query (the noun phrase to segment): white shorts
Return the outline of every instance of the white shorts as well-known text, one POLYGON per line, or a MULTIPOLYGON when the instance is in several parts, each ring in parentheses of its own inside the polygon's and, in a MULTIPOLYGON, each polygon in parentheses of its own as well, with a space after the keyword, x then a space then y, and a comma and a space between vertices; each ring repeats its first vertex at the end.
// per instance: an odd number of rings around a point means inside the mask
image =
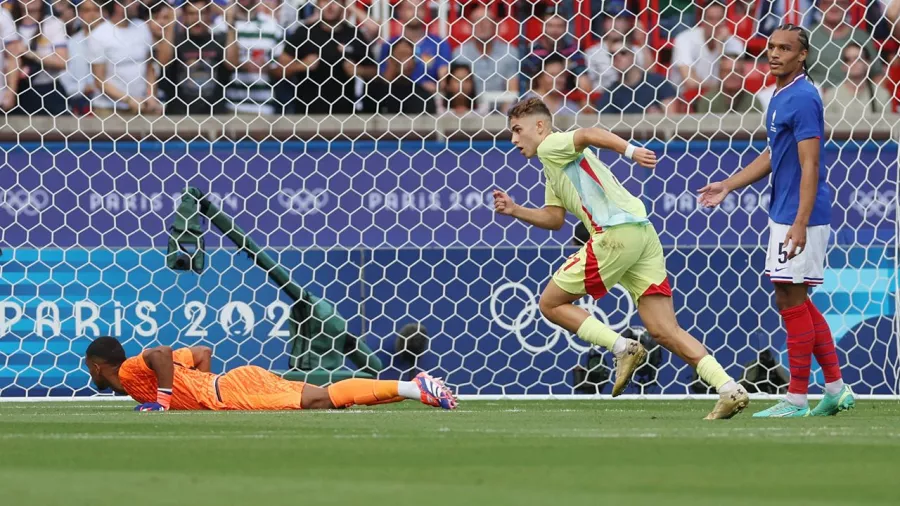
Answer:
POLYGON ((766 263, 766 273, 773 283, 790 283, 795 284, 818 285, 822 283, 824 279, 825 260, 830 232, 830 225, 811 226, 807 228, 806 247, 800 254, 789 260, 787 246, 783 242, 791 226, 779 224, 769 220, 769 238, 766 263))

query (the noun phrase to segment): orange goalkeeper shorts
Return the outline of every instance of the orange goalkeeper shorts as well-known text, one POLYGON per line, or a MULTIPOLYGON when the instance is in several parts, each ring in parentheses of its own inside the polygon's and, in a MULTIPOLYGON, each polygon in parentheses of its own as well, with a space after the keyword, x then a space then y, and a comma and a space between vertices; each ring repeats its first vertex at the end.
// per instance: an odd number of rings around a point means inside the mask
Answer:
POLYGON ((214 382, 215 393, 218 403, 215 409, 220 410, 294 410, 301 409, 302 393, 306 383, 288 381, 262 368, 255 366, 242 366, 218 376, 214 382))

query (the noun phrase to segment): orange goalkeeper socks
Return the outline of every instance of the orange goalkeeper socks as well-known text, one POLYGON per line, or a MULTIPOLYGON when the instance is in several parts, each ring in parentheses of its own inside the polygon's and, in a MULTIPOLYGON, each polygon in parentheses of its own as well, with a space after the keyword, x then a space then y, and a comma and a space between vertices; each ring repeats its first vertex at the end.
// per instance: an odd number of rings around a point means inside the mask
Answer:
POLYGON ((399 382, 390 380, 379 380, 352 378, 332 384, 327 390, 333 405, 338 408, 349 407, 355 405, 373 405, 403 401, 406 398, 399 395, 399 382))

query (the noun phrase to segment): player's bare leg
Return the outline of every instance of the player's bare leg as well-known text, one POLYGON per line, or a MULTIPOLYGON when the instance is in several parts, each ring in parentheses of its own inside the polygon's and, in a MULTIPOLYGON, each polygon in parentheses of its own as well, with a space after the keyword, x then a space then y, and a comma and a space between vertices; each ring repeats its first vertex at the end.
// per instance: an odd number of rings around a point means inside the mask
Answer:
POLYGON ((635 369, 645 360, 646 351, 638 341, 621 337, 585 310, 572 304, 583 296, 568 293, 551 280, 546 287, 540 298, 539 306, 542 314, 551 322, 577 335, 584 340, 612 351, 616 360, 616 377, 612 392, 613 397, 620 395, 630 381, 635 369))
POLYGON ((418 400, 427 405, 447 409, 455 409, 458 401, 442 380, 422 372, 412 381, 377 380, 354 378, 337 382, 326 388, 306 384, 303 389, 301 404, 301 409, 339 409, 356 405, 374 405, 398 402, 408 399, 418 400))
POLYGON ((663 295, 645 295, 640 298, 638 305, 638 312, 646 328, 653 338, 662 346, 678 356, 697 370, 699 376, 715 388, 720 395, 719 400, 712 411, 707 415, 706 419, 728 419, 741 412, 749 403, 749 397, 746 391, 730 377, 700 342, 679 326, 675 316, 674 305, 671 297, 663 295))

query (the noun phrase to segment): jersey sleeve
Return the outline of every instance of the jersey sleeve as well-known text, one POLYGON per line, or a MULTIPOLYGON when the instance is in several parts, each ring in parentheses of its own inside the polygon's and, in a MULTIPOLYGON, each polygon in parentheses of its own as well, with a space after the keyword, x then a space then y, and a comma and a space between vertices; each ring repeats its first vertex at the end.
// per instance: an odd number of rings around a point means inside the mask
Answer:
POLYGON ((0 8, 0 42, 7 44, 19 40, 15 23, 9 11, 5 9, 0 8))
POLYGON ((554 190, 550 181, 545 181, 545 200, 544 207, 554 206, 559 207, 564 207, 562 202, 554 190))
POLYGON ((104 25, 100 25, 92 35, 85 38, 85 48, 84 55, 89 65, 92 65, 106 62, 105 51, 105 46, 102 42, 101 38, 98 34, 104 29, 104 25))
POLYGON ((66 33, 65 26, 61 21, 55 18, 49 18, 41 24, 41 30, 43 35, 50 41, 54 48, 59 47, 66 47, 68 42, 68 37, 66 33))
MULTIPOLYGON (((692 66, 696 58, 694 54, 694 48, 689 36, 689 32, 684 32, 676 36, 673 45, 671 60, 673 66, 681 65, 692 66)), ((682 77, 687 78, 687 76, 682 77)))
POLYGON ((126 360, 120 367, 118 373, 122 386, 129 395, 138 402, 153 402, 156 398, 156 388, 155 375, 143 359, 142 354, 139 354, 126 360))
POLYGON ((173 351, 173 361, 184 366, 188 368, 193 368, 195 365, 193 358, 193 355, 190 348, 181 348, 173 351))
POLYGON ((434 63, 434 67, 436 68, 444 66, 448 66, 452 58, 452 49, 449 43, 445 41, 441 40, 437 44, 437 52, 436 56, 437 61, 434 63))
POLYGON ((823 127, 824 115, 823 106, 821 102, 811 97, 805 97, 794 104, 795 110, 792 120, 792 128, 795 141, 798 142, 813 138, 821 138, 824 136, 823 127))
POLYGON ((277 60, 282 53, 284 52, 285 48, 285 35, 284 31, 280 26, 276 25, 273 30, 273 32, 278 42, 272 49, 271 58, 273 62, 277 60))
POLYGON ((537 154, 543 164, 551 164, 561 168, 577 158, 579 153, 576 152, 574 142, 575 130, 567 132, 550 134, 538 147, 537 154))

